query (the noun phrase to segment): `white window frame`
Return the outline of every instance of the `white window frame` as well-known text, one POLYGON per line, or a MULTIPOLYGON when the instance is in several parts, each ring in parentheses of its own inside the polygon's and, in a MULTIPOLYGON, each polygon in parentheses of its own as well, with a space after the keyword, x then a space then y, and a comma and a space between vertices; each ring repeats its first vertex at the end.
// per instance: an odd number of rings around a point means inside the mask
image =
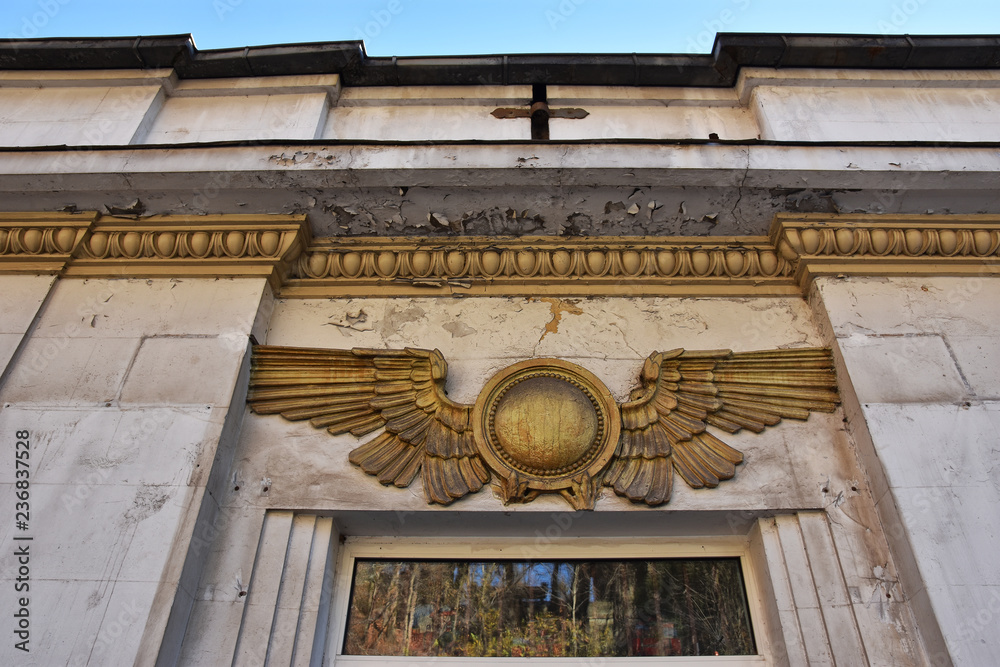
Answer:
POLYGON ((633 665, 666 664, 672 667, 705 667, 723 665, 727 667, 761 667, 767 664, 765 632, 765 607, 754 571, 749 540, 745 537, 633 538, 563 538, 539 540, 530 538, 426 538, 346 537, 337 555, 330 630, 326 654, 328 667, 371 667, 378 665, 468 667, 488 665, 538 665, 545 667, 593 666, 610 667, 633 665), (508 559, 610 559, 699 558, 706 557, 739 557, 758 655, 748 656, 573 658, 426 657, 350 656, 342 654, 355 560, 360 558, 485 560, 508 559))

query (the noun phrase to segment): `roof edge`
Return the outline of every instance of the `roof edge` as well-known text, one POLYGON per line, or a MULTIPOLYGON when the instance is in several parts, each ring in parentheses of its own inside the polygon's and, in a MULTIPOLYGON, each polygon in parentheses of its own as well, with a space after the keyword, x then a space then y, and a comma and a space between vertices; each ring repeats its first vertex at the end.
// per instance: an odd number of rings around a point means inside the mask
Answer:
POLYGON ((174 68, 181 79, 340 73, 346 86, 459 85, 518 85, 535 84, 566 85, 732 87, 742 67, 874 69, 1000 69, 1000 35, 874 35, 718 33, 711 54, 528 54, 410 57, 369 57, 361 40, 260 46, 198 51, 190 35, 82 38, 0 39, 0 70, 69 70, 174 68))

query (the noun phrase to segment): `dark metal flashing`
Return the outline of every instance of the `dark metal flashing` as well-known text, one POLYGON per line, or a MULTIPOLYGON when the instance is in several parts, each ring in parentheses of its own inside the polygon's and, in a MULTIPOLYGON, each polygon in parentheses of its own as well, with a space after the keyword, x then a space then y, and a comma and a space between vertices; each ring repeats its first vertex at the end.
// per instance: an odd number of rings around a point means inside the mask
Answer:
POLYGON ((711 55, 661 54, 562 54, 417 57, 368 57, 361 41, 292 44, 198 51, 190 35, 110 38, 0 39, 0 70, 60 70, 174 68, 181 79, 339 73, 346 86, 483 85, 568 85, 732 87, 741 67, 880 69, 1000 69, 1000 36, 910 36, 720 33, 716 38, 711 55))

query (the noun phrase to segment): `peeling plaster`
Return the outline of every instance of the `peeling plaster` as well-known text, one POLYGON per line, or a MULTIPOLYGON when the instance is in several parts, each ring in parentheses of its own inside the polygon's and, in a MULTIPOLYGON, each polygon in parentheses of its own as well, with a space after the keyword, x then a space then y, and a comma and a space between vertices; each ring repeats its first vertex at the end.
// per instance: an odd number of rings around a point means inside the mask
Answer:
POLYGON ((412 304, 410 307, 403 309, 396 308, 395 306, 389 306, 380 327, 380 332, 383 337, 388 338, 398 334, 401 327, 405 324, 419 321, 427 314, 423 309, 412 304))
MULTIPOLYGON (((330 316, 330 321, 323 324, 327 326, 333 326, 343 330, 351 330, 360 332, 373 331, 375 327, 368 314, 363 308, 355 312, 348 311, 342 314, 335 314, 330 316)), ((350 335, 347 331, 343 331, 344 334, 350 335)))
POLYGON ((453 321, 442 325, 442 328, 451 333, 453 338, 459 338, 471 335, 477 333, 477 330, 460 321, 453 321))
POLYGON ((539 340, 540 343, 549 333, 558 333, 558 326, 564 313, 579 315, 585 314, 583 310, 576 306, 579 300, 565 300, 556 298, 544 297, 535 300, 549 303, 552 315, 552 319, 545 325, 544 330, 539 340))
MULTIPOLYGON (((209 196, 191 197, 192 189, 204 188, 203 176, 193 184, 180 175, 159 175, 155 181, 100 190, 89 186, 71 190, 66 183, 51 191, 5 191, 1 207, 7 211, 102 210, 111 205, 126 209, 138 199, 145 208, 144 215, 239 213, 308 213, 313 232, 317 237, 371 235, 407 236, 516 235, 585 236, 766 235, 776 212, 906 213, 947 212, 955 214, 1000 213, 1000 201, 991 190, 891 190, 888 181, 874 182, 872 189, 833 189, 797 183, 773 187, 753 187, 754 172, 741 169, 734 184, 724 186, 676 186, 639 184, 624 186, 545 185, 516 187, 467 187, 461 177, 448 186, 429 186, 411 182, 390 182, 383 187, 363 186, 351 180, 330 179, 321 185, 303 181, 303 176, 293 172, 259 172, 250 177, 232 176, 209 196), (427 219, 436 213, 440 220, 427 219)), ((273 156, 271 163, 321 163, 330 156, 308 152, 273 156)))

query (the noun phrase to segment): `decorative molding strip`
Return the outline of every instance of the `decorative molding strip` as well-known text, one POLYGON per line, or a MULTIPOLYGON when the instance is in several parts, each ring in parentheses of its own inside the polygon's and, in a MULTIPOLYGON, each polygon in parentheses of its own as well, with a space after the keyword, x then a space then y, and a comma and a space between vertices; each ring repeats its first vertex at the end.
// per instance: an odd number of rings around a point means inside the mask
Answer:
POLYGON ((481 237, 405 238, 349 237, 312 240, 305 215, 154 216, 135 219, 84 213, 0 213, 0 273, 45 273, 79 277, 264 277, 285 297, 423 296, 478 295, 511 296, 762 296, 802 294, 816 276, 1000 275, 1000 215, 971 216, 778 214, 768 237, 481 237))
POLYGON ((65 213, 0 213, 0 274, 57 274, 62 272, 98 215, 95 211, 77 214, 65 213))
POLYGON ((291 278, 281 291, 285 296, 398 296, 463 294, 468 295, 694 295, 799 294, 792 279, 793 265, 779 256, 764 237, 721 237, 703 238, 623 237, 579 238, 535 237, 467 237, 436 239, 381 238, 326 239, 311 245, 295 264, 291 278))
POLYGON ((289 272, 292 260, 300 254, 309 241, 308 224, 304 215, 157 216, 135 219, 101 216, 96 211, 78 214, 0 214, 0 272, 9 273, 45 272, 77 277, 266 277, 277 289, 289 272))
POLYGON ((119 218, 101 218, 75 254, 73 260, 66 268, 65 275, 83 277, 111 276, 160 277, 243 277, 258 276, 267 277, 275 288, 279 288, 292 263, 309 241, 308 224, 304 215, 261 216, 257 215, 226 215, 222 216, 154 216, 133 221, 119 218))
POLYGON ((795 265, 795 282, 805 290, 817 276, 832 275, 903 276, 922 275, 979 276, 1000 275, 1000 216, 992 215, 938 216, 830 215, 816 214, 794 216, 778 214, 772 227, 770 239, 782 258, 795 265))

